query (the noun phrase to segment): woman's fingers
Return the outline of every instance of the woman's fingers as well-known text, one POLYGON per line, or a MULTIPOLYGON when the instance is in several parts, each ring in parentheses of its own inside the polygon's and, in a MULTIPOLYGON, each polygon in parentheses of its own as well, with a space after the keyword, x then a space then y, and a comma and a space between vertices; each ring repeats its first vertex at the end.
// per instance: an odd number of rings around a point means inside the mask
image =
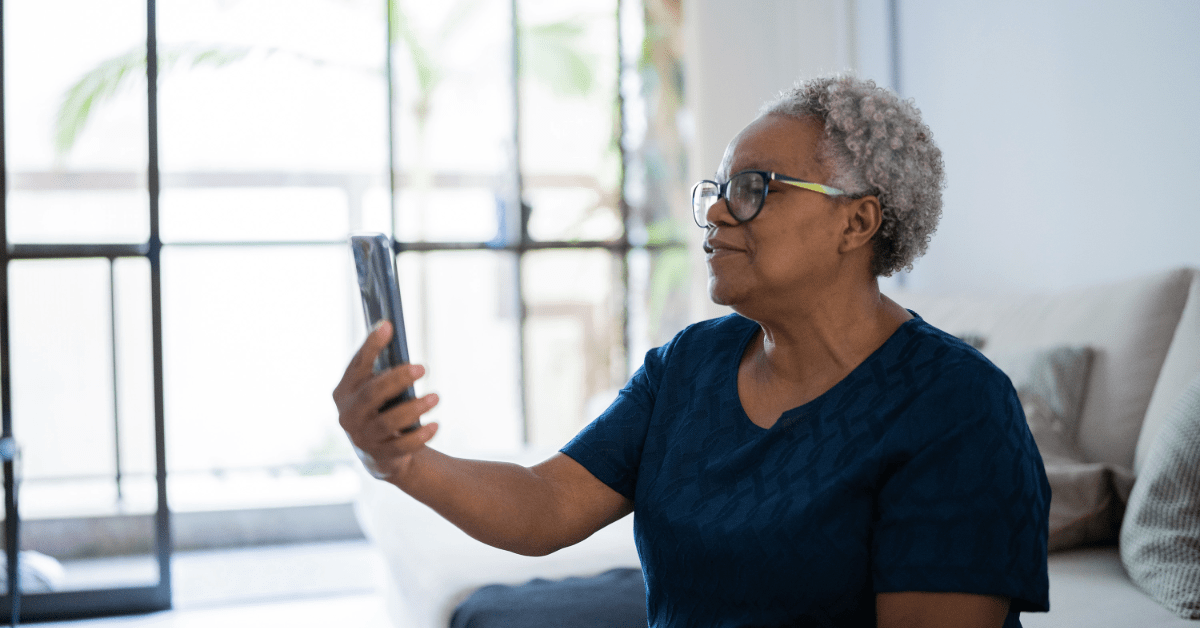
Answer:
POLYGON ((408 436, 405 430, 419 423, 421 416, 438 404, 438 395, 432 394, 403 402, 383 413, 376 414, 354 430, 348 430, 360 447, 369 447, 378 443, 383 443, 408 436))
POLYGON ((440 399, 434 392, 421 397, 398 405, 390 409, 379 417, 380 421, 393 437, 403 436, 419 427, 421 416, 431 410, 439 403, 440 399))
POLYGON ((414 453, 423 448, 438 430, 438 424, 414 425, 421 413, 437 404, 436 394, 427 396, 401 404, 383 415, 371 426, 370 435, 365 437, 365 442, 355 442, 355 447, 369 456, 370 463, 366 465, 371 474, 378 479, 389 479, 408 464, 414 453), (414 430, 404 431, 395 427, 399 423, 416 426, 414 430))
POLYGON ((402 365, 379 374, 368 381, 355 393, 345 398, 338 420, 355 445, 380 460, 390 455, 410 453, 434 435, 432 431, 424 432, 424 438, 410 438, 418 430, 408 430, 419 424, 421 416, 437 405, 439 397, 433 393, 399 403, 384 412, 379 411, 381 406, 407 389, 425 372, 421 365, 402 365))
POLYGON ((341 379, 334 390, 333 395, 340 409, 342 405, 341 399, 353 394, 366 382, 372 378, 374 362, 383 348, 391 338, 392 328, 389 322, 381 320, 378 325, 371 331, 349 363, 341 379))
POLYGON ((384 412, 379 410, 387 401, 401 394, 425 374, 424 366, 409 364, 401 365, 378 374, 373 373, 373 363, 392 335, 391 324, 381 323, 367 337, 348 365, 333 394, 339 413, 339 422, 347 434, 372 474, 381 479, 393 475, 411 459, 412 454, 422 448, 437 432, 437 424, 419 425, 421 416, 437 405, 439 398, 435 393, 404 401, 384 412))
MULTIPOLYGON (((374 419, 386 402, 398 396, 415 383, 426 372, 422 365, 405 364, 385 371, 369 379, 356 390, 348 394, 341 390, 334 390, 339 412, 339 421, 344 429, 353 433, 363 424, 374 419)), ((400 408, 404 403, 395 407, 400 408)))
POLYGON ((381 373, 362 384, 360 393, 365 403, 374 405, 377 410, 389 400, 401 394, 426 373, 423 365, 413 364, 402 364, 381 373))

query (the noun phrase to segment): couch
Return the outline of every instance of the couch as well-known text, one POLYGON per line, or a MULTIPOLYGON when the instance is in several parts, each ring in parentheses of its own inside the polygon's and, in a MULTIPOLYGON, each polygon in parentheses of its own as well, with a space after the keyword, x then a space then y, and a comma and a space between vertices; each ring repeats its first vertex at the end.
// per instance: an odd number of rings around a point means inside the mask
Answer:
MULTIPOLYGON (((1047 294, 936 295, 899 291, 889 295, 933 324, 974 343, 1012 377, 1025 403, 1025 377, 1050 372, 1057 385, 1074 377, 1079 380, 1074 393, 1044 407, 1025 406, 1049 472, 1063 454, 1070 478, 1088 477, 1082 488, 1062 489, 1051 476, 1057 500, 1082 495, 1093 500, 1052 520, 1051 612, 1022 614, 1022 623, 1029 628, 1199 626, 1160 604, 1127 575, 1117 540, 1128 502, 1155 442, 1177 399, 1200 373, 1200 270, 1184 268, 1129 280, 1047 294), (1044 430, 1060 443, 1048 445, 1033 423, 1044 409, 1056 418, 1044 430), (1066 406, 1070 422, 1063 427, 1058 414, 1066 406), (1064 349, 1045 361, 1046 351, 1064 349)), ((528 559, 477 543, 386 483, 367 482, 357 508, 365 532, 383 554, 387 568, 389 613, 395 625, 407 628, 445 628, 456 605, 482 585, 594 575, 615 567, 637 567, 638 561, 632 540, 632 517, 626 517, 579 544, 546 557, 528 559)), ((552 451, 529 451, 491 457, 532 464, 552 451)), ((1200 537, 1192 543, 1200 553, 1200 537)))
MULTIPOLYGON (((1176 401, 1200 372, 1200 270, 1184 268, 1118 282, 1049 294, 952 296, 900 293, 891 296, 946 332, 983 340, 982 350, 1002 368, 1005 355, 1037 347, 1090 347, 1092 355, 1079 410, 1075 441, 1084 463, 1104 466, 1111 472, 1113 499, 1109 535, 1049 554, 1051 612, 1022 614, 1022 624, 1028 628, 1052 627, 1128 628, 1200 626, 1173 613, 1143 591, 1127 575, 1116 539, 1116 528, 1125 520, 1124 504, 1146 464, 1149 453, 1176 401)), ((1049 471, 1051 460, 1041 438, 1037 438, 1049 471)))

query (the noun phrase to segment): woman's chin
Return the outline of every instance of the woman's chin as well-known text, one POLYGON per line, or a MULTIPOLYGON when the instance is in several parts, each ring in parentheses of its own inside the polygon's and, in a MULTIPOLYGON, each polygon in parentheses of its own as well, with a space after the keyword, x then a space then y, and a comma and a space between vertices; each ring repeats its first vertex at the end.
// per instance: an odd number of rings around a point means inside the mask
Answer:
POLYGON ((738 300, 736 291, 731 287, 710 276, 708 285, 710 300, 717 305, 733 307, 738 300))

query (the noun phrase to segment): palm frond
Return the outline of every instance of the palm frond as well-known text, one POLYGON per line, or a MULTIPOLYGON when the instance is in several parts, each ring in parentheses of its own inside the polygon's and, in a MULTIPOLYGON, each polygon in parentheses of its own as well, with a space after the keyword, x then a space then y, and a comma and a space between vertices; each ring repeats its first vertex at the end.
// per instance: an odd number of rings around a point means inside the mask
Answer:
POLYGON ((544 83, 561 95, 583 96, 589 93, 595 82, 595 59, 582 50, 581 40, 585 32, 584 25, 577 21, 560 21, 526 26, 521 33, 521 68, 527 75, 544 83))
POLYGON ((422 41, 413 28, 399 0, 389 0, 392 14, 391 31, 393 46, 399 43, 408 48, 413 64, 419 87, 422 93, 427 95, 432 92, 444 77, 444 73, 430 52, 430 47, 422 41))
POLYGON ((145 74, 145 49, 130 52, 104 61, 84 75, 66 91, 58 110, 54 135, 54 146, 59 155, 67 153, 73 145, 98 105, 114 95, 121 87, 145 74))
MULTIPOLYGON (((140 47, 101 62, 67 89, 58 109, 54 131, 54 145, 57 155, 62 156, 69 152, 99 106, 123 89, 143 82, 146 75, 146 51, 140 47)), ((221 67, 242 59, 250 52, 250 48, 219 48, 188 45, 165 49, 159 55, 159 70, 161 75, 180 63, 187 63, 191 68, 203 65, 221 67)))

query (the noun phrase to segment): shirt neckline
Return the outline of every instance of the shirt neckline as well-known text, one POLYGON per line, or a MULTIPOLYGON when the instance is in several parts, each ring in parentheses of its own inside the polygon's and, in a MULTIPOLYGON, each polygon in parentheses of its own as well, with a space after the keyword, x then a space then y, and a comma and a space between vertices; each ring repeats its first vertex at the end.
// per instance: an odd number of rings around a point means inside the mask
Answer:
POLYGON ((913 317, 904 322, 876 349, 849 373, 823 393, 803 404, 783 411, 771 427, 763 428, 750 419, 742 403, 738 389, 738 371, 742 357, 750 343, 761 329, 759 324, 749 319, 750 325, 747 334, 737 346, 738 348, 733 357, 732 377, 728 378, 733 398, 737 401, 737 407, 741 420, 752 429, 760 433, 766 433, 772 431, 790 416, 802 413, 807 409, 814 406, 858 377, 859 373, 880 357, 889 346, 896 342, 901 335, 910 335, 908 330, 925 321, 914 311, 906 309, 913 317))

